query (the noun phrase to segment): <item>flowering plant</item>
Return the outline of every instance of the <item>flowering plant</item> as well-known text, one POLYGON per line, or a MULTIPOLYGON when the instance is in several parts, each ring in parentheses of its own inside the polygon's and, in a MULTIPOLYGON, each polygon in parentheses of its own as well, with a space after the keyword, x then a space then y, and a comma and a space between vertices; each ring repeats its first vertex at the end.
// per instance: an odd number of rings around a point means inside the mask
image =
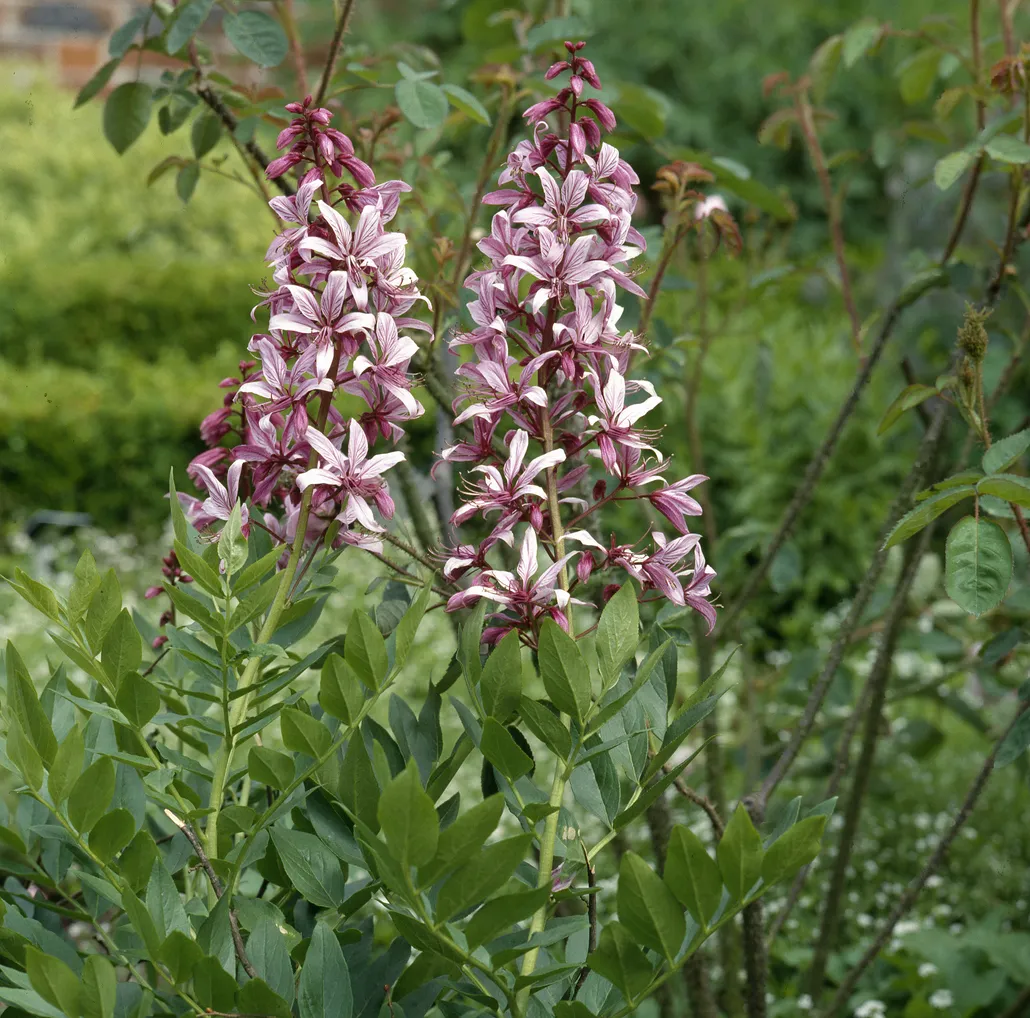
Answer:
MULTIPOLYGON (((760 724, 753 720, 754 789, 729 810, 715 713, 732 650, 713 668, 717 634, 735 640, 747 602, 776 562, 902 310, 944 279, 940 268, 899 296, 871 349, 864 349, 833 202, 827 201, 842 296, 860 363, 854 391, 736 599, 717 607, 714 528, 694 410, 710 336, 705 317, 708 262, 720 248, 738 253, 744 240, 723 196, 704 192, 716 172, 683 153, 657 172, 662 244, 649 255, 637 214, 639 178, 612 143, 618 124, 582 42, 567 42, 523 116, 528 135, 499 157, 526 75, 506 67, 482 72, 497 113, 460 242, 415 243, 425 173, 379 182, 374 165, 405 165, 412 152, 383 143, 400 115, 424 132, 441 127, 449 108, 490 120, 476 96, 398 63, 397 108, 338 130, 330 94, 353 0, 343 2, 319 87, 288 105, 271 161, 245 131, 192 37, 211 4, 156 5, 166 54, 188 65, 158 89, 128 81, 109 93, 104 124, 119 151, 132 142, 122 117, 130 95, 162 100, 162 130, 201 103, 177 189, 188 199, 214 134, 228 133, 277 221, 247 356, 200 430, 206 448, 186 468, 198 494, 170 490, 173 544, 147 597, 169 599, 156 628, 125 606, 117 577, 84 553, 64 594, 17 571, 11 586, 42 614, 64 658, 41 689, 13 643, 7 649, 2 764, 18 781, 16 822, 0 830, 7 879, 0 900, 0 1001, 39 1018, 129 1018, 189 1014, 236 1018, 455 1018, 484 1012, 514 1018, 626 1018, 654 993, 665 1016, 680 972, 693 1013, 715 1015, 707 941, 716 936, 727 1013, 767 1018, 768 957, 763 898, 793 878, 769 938, 784 924, 821 844, 858 722, 841 738, 827 795, 768 804, 803 748, 886 562, 886 547, 918 534, 965 497, 976 509, 948 538, 948 592, 974 614, 1000 604, 1014 569, 1005 526, 979 516, 996 499, 1026 541, 1027 480, 1009 469, 1030 446, 1025 430, 992 444, 984 386, 987 306, 966 312, 953 374, 903 392, 884 425, 933 397, 924 446, 884 526, 883 539, 784 747, 766 761, 760 724), (651 320, 666 270, 686 251, 697 274, 702 321, 685 388, 690 473, 664 453, 660 422, 673 360, 667 345, 652 353, 651 320), (981 470, 960 472, 912 502, 939 445, 946 406, 955 405, 986 449, 981 470), (336 574, 370 555, 385 575, 343 622, 323 617, 336 574), (411 458, 430 397, 438 416, 433 513, 427 514, 411 458), (431 641, 456 648, 447 670, 427 675, 418 657, 431 641), (698 683, 682 689, 679 652, 691 637, 698 683), (699 822, 673 825, 666 797, 675 789, 699 822), (684 779, 704 751, 708 796, 684 779), (473 225, 481 204, 496 212, 482 237, 473 225), (472 298, 447 329, 462 283, 472 298), (748 1000, 739 999, 741 948, 748 1000), (330 636, 308 641, 320 618, 330 636)), ((801 1010, 820 1000, 884 707, 893 646, 919 558, 910 552, 899 573, 864 692, 862 740, 801 1010)), ((1030 741, 1025 687, 1016 716, 995 745, 956 819, 863 958, 844 976, 826 1015, 838 1013, 954 840, 995 764, 1015 761, 1030 741)), ((226 35, 259 63, 298 45, 288 2, 271 14, 248 10, 226 14, 226 35)), ((769 129, 796 123, 824 184, 827 177, 807 80, 768 82, 793 104, 769 129)), ((1023 178, 1015 171, 1007 240, 985 304, 997 301, 1016 243, 1023 178)), ((1014 52, 991 79, 1006 98, 1026 76, 1014 52)), ((981 170, 975 170, 957 228, 959 235, 981 170)), ((998 158, 1021 166, 1011 141, 998 158)))

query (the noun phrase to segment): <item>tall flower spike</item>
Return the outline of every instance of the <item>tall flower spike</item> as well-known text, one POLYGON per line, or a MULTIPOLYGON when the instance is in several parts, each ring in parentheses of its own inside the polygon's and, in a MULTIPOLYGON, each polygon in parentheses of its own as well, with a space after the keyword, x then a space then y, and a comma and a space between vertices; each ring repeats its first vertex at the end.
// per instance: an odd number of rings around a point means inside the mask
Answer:
POLYGON ((265 509, 260 518, 243 507, 245 525, 259 525, 278 541, 291 543, 305 518, 304 543, 318 542, 335 520, 340 526, 334 542, 375 545, 395 509, 384 474, 404 457, 399 450, 376 454, 369 448, 380 436, 395 443, 403 436, 403 424, 425 413, 413 394, 409 362, 418 347, 403 331, 428 328, 408 313, 422 300, 415 274, 404 266, 405 235, 384 228, 397 210, 398 196, 411 188, 399 180, 377 184, 371 168, 355 156, 351 140, 331 127, 331 112, 313 107, 309 98, 286 107, 295 117, 279 138, 278 148, 289 150, 267 168, 270 179, 294 168, 304 173, 295 195, 269 202, 284 226, 267 251, 275 288, 261 296, 270 314, 267 332, 253 336, 249 348, 261 358, 258 371, 254 362, 241 363, 241 378, 226 379, 226 405, 205 419, 201 434, 209 448, 195 459, 188 471, 208 497, 180 496, 190 519, 203 532, 227 517, 240 496, 265 509), (346 421, 331 401, 340 389, 364 402, 367 410, 346 421), (237 440, 230 450, 220 444, 227 435, 237 440), (354 182, 337 179, 347 173, 354 182), (300 511, 306 497, 309 512, 300 511))
POLYGON ((701 613, 711 631, 716 615, 709 601, 713 576, 686 521, 702 509, 687 492, 707 478, 697 475, 667 484, 668 463, 657 450, 657 432, 643 423, 662 401, 649 381, 629 375, 632 351, 643 348, 636 335, 620 328, 619 291, 646 296, 631 274, 630 264, 645 248, 645 240, 632 224, 638 176, 602 136, 616 127, 614 113, 598 98, 583 96, 586 88, 602 88, 595 67, 581 55, 583 43, 565 43, 568 56, 547 70, 548 81, 568 74, 568 85, 525 111, 531 136, 516 145, 485 204, 498 206, 489 234, 477 245, 489 264, 471 273, 464 283, 474 296, 467 306, 475 328, 452 339, 455 350, 468 349, 457 375, 464 388, 455 403, 459 421, 472 420, 474 436, 440 452, 442 460, 468 467, 470 479, 451 521, 457 527, 488 515, 493 528, 486 541, 465 541, 448 554, 446 574, 468 579, 468 586, 448 600, 449 611, 487 599, 497 608, 483 638, 492 640, 515 628, 532 644, 545 617, 569 626, 569 606, 589 583, 610 591, 620 572, 648 590, 701 613), (655 532, 652 553, 634 550, 642 541, 612 536, 607 548, 583 528, 565 534, 558 512, 576 529, 614 499, 648 501, 680 531, 671 542, 655 532), (521 551, 515 571, 496 567, 487 560, 515 543, 521 551), (508 460, 496 453, 495 435, 507 434, 508 460), (559 113, 566 132, 553 131, 546 120, 559 113), (541 545, 550 561, 538 570, 537 557, 541 545), (609 480, 586 476, 600 467, 609 480))

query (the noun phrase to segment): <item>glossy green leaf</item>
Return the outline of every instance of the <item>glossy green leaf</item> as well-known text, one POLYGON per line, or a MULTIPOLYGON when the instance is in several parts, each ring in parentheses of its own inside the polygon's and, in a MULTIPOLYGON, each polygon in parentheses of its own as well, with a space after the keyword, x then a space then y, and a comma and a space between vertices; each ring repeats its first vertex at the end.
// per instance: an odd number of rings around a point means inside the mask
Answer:
POLYGON ((803 867, 814 861, 819 852, 822 837, 828 818, 824 816, 811 816, 796 823, 772 843, 766 851, 762 863, 761 873, 764 884, 769 886, 792 877, 803 867))
POLYGON ((75 99, 74 108, 79 108, 100 93, 106 86, 121 62, 121 58, 117 57, 110 60, 101 66, 79 91, 75 99))
POLYGON ((136 824, 133 816, 127 809, 117 808, 107 813, 99 819, 90 832, 88 840, 90 848, 102 861, 109 862, 130 843, 136 832, 136 824))
POLYGON ((591 687, 588 667, 575 641, 551 619, 545 619, 539 634, 538 656, 541 678, 550 699, 560 710, 582 722, 591 702, 591 687))
POLYGON ((995 473, 980 480, 975 488, 980 495, 991 495, 1026 509, 1030 509, 1030 478, 1008 473, 995 473))
POLYGON ((159 955, 159 960, 166 967, 177 984, 185 983, 190 977, 195 967, 203 956, 203 952, 195 940, 178 930, 174 930, 163 942, 159 955))
POLYGON ((288 751, 303 753, 314 759, 319 759, 327 753, 332 743, 332 735, 323 723, 309 714, 296 708, 285 708, 280 715, 281 732, 284 745, 288 751))
POLYGON ((213 0, 184 0, 175 10, 169 22, 165 35, 165 49, 170 55, 175 54, 186 45, 205 21, 213 5, 213 0))
POLYGON ((1030 145, 1014 135, 1006 134, 999 134, 988 141, 985 147, 987 154, 999 161, 1010 164, 1023 165, 1030 163, 1030 145))
POLYGON ((398 623, 394 633, 394 670, 399 671, 406 662, 414 641, 416 634, 424 616, 433 592, 431 583, 427 583, 411 603, 398 623))
POLYGON ((568 728, 564 726, 558 716, 543 704, 524 696, 520 699, 519 714, 531 732, 553 752, 562 759, 568 759, 572 749, 571 738, 568 728))
POLYGON ((380 787, 360 733, 349 740, 340 771, 339 798, 352 816, 360 818, 376 832, 379 828, 377 813, 377 808, 380 795, 380 787))
POLYGON ((764 855, 761 837, 755 828, 745 807, 739 803, 725 830, 717 848, 718 867, 732 902, 741 902, 761 876, 764 855))
POLYGON ((670 897, 668 888, 654 870, 636 853, 629 851, 624 853, 620 862, 617 895, 618 920, 633 936, 671 961, 677 956, 685 938, 685 920, 683 911, 679 904, 670 897))
POLYGON ((83 551, 74 570, 72 587, 69 592, 67 604, 68 614, 70 618, 77 621, 84 616, 94 595, 100 587, 101 578, 91 551, 87 548, 83 551))
POLYGON ((122 597, 119 582, 113 569, 109 569, 102 577, 100 586, 91 600, 86 618, 85 631, 90 648, 95 652, 100 652, 104 638, 122 609, 122 597))
POLYGON ((1013 571, 1012 549, 1004 529, 996 522, 982 518, 965 517, 951 529, 946 542, 945 582, 948 595, 964 610, 978 617, 1000 604, 1006 595, 1013 571))
MULTIPOLYGON (((939 190, 946 191, 968 170, 975 160, 975 154, 966 150, 958 150, 943 157, 936 162, 934 169, 934 182, 939 190)), ((881 424, 881 432, 886 428, 881 424)))
POLYGON ((469 948, 473 949, 511 928, 515 924, 528 918, 548 902, 551 892, 550 887, 542 887, 496 898, 484 904, 472 917, 464 931, 469 948))
POLYGON ((152 871, 146 893, 146 905, 162 942, 175 930, 189 935, 192 930, 181 896, 168 869, 162 862, 157 862, 152 871))
POLYGON ((197 963, 193 971, 192 978, 194 993, 198 1002, 204 1007, 223 1014, 235 1013, 237 984, 235 979, 226 972, 217 958, 207 955, 197 963))
POLYGON ((280 751, 265 746, 252 746, 248 755, 248 772, 255 781, 281 791, 286 789, 293 780, 295 772, 294 759, 280 751))
POLYGON ((451 869, 460 865, 480 851, 487 839, 497 829, 504 807, 503 795, 495 794, 463 813, 449 826, 440 832, 436 854, 428 864, 421 867, 418 874, 420 885, 427 886, 434 883, 451 869))
POLYGON ((319 703, 328 714, 348 724, 355 722, 364 703, 365 691, 353 670, 341 656, 331 653, 326 658, 321 670, 321 677, 319 689, 319 703))
POLYGON ((437 898, 435 914, 437 921, 447 921, 474 904, 482 901, 502 887, 512 876, 528 850, 533 835, 519 835, 486 846, 445 881, 437 898))
POLYGON ((21 727, 41 760, 48 765, 53 762, 57 751, 57 742, 49 719, 40 704, 30 673, 13 642, 8 639, 5 656, 7 684, 6 689, 8 713, 21 727))
POLYGON ((971 485, 963 485, 943 491, 920 502, 910 511, 903 516, 888 536, 884 546, 888 548, 902 542, 920 531, 948 509, 974 494, 977 490, 971 485))
POLYGON ((42 788, 44 777, 44 766, 41 758, 29 736, 25 733, 20 723, 16 722, 10 725, 7 735, 6 753, 9 758, 16 766, 29 787, 37 791, 42 788))
POLYGON ((672 831, 668 847, 664 873, 664 880, 670 891, 700 926, 707 927, 719 906, 722 896, 722 879, 718 866, 709 854, 698 836, 688 829, 677 824, 672 831))
POLYGON ((890 405, 884 415, 878 429, 877 434, 884 434, 906 411, 914 408, 932 396, 936 395, 937 391, 936 387, 919 384, 914 384, 906 387, 890 405))
POLYGON ((142 640, 127 609, 123 608, 117 617, 103 640, 101 661, 105 669, 112 679, 117 684, 123 676, 138 669, 142 662, 142 640))
POLYGON ((984 453, 982 461, 983 471, 988 474, 995 474, 1005 470, 1017 461, 1030 447, 1030 427, 997 441, 984 453))
POLYGON ((434 804, 423 788, 417 764, 412 758, 403 771, 384 788, 378 804, 378 816, 382 833, 395 859, 405 866, 421 866, 433 859, 437 852, 439 833, 439 822, 434 804))

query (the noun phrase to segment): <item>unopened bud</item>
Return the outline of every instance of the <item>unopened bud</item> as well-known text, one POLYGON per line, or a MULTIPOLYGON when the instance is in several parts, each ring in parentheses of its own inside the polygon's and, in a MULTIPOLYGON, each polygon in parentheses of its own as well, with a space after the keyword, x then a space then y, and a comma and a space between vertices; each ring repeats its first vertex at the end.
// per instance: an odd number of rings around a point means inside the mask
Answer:
POLYGON ((974 362, 979 363, 984 359, 988 343, 988 335, 984 324, 991 314, 991 310, 979 311, 972 306, 967 304, 966 310, 962 324, 958 331, 958 345, 974 362))

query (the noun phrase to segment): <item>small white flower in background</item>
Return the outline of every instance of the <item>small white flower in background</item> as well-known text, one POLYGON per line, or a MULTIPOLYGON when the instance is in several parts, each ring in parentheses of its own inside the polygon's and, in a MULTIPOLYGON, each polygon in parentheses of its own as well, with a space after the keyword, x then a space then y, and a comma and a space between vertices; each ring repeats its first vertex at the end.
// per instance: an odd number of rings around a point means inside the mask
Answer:
POLYGON ((927 878, 925 886, 932 890, 940 887, 943 883, 943 878, 937 874, 933 874, 927 878))
POLYGON ((954 1001, 953 995, 951 991, 946 989, 939 989, 930 995, 929 1000, 930 1005, 935 1009, 942 1010, 950 1008, 954 1001))
POLYGON ((856 921, 858 926, 863 929, 866 929, 873 925, 873 917, 867 914, 863 913, 858 915, 856 921))
POLYGON ((902 920, 897 923, 894 929, 894 935, 899 938, 910 934, 916 932, 920 929, 920 923, 915 920, 902 920))
POLYGON ((803 994, 798 999, 796 1003, 799 1010, 804 1011, 808 1011, 812 1009, 813 1003, 811 996, 807 994, 803 994))
POLYGON ((855 1018, 883 1018, 886 1014, 886 1006, 881 1000, 871 999, 866 1001, 857 1007, 854 1012, 855 1018))
POLYGON ((917 970, 919 977, 924 979, 932 977, 938 973, 938 969, 932 962, 925 962, 919 966, 918 970, 917 970))
POLYGON ((953 935, 957 935, 963 932, 964 928, 962 924, 957 922, 949 925, 949 932, 953 935))

